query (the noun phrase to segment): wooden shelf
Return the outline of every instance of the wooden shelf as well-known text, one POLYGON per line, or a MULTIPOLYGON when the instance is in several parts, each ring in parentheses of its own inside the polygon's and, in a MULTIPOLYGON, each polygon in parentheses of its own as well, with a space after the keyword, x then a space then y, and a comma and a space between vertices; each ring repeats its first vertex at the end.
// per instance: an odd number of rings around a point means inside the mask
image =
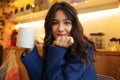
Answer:
MULTIPOLYGON (((114 8, 117 8, 119 5, 119 0, 100 0, 102 1, 96 0, 89 0, 85 1, 79 2, 76 4, 70 4, 77 10, 78 14, 91 12, 103 10, 114 8)), ((27 14, 22 16, 18 15, 18 17, 15 17, 11 19, 12 21, 16 22, 20 23, 18 22, 22 23, 29 22, 33 21, 44 20, 46 15, 48 11, 49 10, 42 10, 44 11, 33 12, 35 13, 27 14)))
POLYGON ((120 51, 98 51, 94 53, 96 54, 94 55, 99 55, 112 56, 120 56, 120 51))
POLYGON ((29 22, 41 20, 44 20, 48 10, 42 10, 44 11, 40 11, 31 13, 25 15, 19 16, 19 15, 16 17, 11 18, 11 21, 21 23, 29 22))

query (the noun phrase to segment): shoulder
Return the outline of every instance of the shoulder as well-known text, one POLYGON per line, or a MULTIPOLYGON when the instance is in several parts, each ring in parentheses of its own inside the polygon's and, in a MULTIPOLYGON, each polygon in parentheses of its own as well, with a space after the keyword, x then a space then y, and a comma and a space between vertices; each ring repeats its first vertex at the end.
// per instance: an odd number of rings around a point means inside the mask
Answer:
POLYGON ((89 43, 90 44, 86 44, 85 43, 84 48, 89 52, 93 51, 92 52, 95 50, 94 45, 89 43))

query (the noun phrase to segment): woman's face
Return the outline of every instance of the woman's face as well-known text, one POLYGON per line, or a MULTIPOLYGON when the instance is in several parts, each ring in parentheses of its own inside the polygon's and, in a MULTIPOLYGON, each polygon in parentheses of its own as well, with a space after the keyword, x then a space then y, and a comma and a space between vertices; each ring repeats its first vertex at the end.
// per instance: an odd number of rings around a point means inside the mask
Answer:
POLYGON ((60 36, 66 36, 70 35, 70 32, 72 28, 72 24, 71 20, 68 19, 68 18, 62 10, 58 10, 55 15, 55 17, 52 24, 52 31, 54 39, 55 39, 60 36))

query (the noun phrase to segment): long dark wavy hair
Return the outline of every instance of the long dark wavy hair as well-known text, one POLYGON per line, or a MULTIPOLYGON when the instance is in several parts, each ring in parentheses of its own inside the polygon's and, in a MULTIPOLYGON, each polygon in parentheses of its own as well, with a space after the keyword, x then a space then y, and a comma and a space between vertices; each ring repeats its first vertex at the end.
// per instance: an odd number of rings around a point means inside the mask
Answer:
POLYGON ((52 23, 55 17, 56 11, 61 10, 65 13, 69 20, 70 19, 72 23, 72 28, 70 33, 70 37, 71 35, 74 39, 74 44, 71 46, 70 46, 69 50, 70 48, 71 53, 78 57, 79 57, 80 61, 82 61, 84 64, 88 59, 89 57, 87 51, 85 47, 85 45, 90 45, 91 47, 91 41, 88 40, 86 36, 85 38, 83 31, 83 28, 77 16, 77 13, 75 9, 69 4, 65 2, 58 2, 54 4, 53 4, 49 10, 47 15, 46 15, 44 27, 45 27, 45 36, 44 40, 43 53, 45 58, 47 56, 48 46, 52 44, 53 40, 54 40, 52 32, 52 23))

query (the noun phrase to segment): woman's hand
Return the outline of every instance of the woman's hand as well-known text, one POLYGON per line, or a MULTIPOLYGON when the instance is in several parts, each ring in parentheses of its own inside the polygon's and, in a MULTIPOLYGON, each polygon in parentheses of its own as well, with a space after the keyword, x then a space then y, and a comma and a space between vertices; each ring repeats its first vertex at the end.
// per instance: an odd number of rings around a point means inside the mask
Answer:
POLYGON ((53 44, 54 45, 67 48, 71 46, 74 42, 74 41, 73 37, 69 36, 60 36, 62 37, 58 37, 55 41, 54 39, 53 44))

